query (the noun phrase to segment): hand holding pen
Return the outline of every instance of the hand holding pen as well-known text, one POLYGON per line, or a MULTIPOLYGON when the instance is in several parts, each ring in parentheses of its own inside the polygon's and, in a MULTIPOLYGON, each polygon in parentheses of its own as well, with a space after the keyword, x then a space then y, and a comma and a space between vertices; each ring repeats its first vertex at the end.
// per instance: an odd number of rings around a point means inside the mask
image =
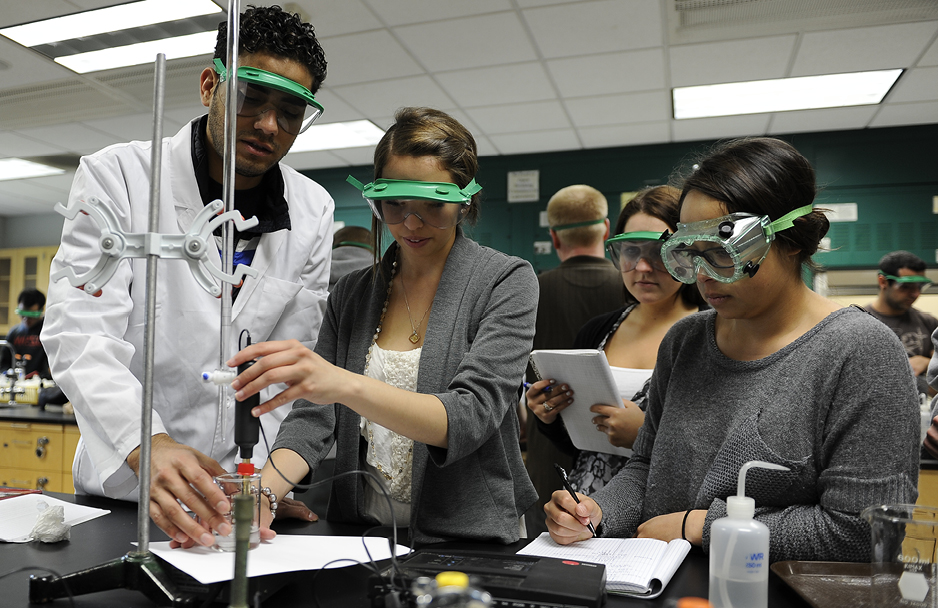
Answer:
POLYGON ((573 402, 573 393, 567 384, 557 386, 555 379, 542 380, 532 383, 524 383, 526 389, 526 405, 544 424, 552 424, 556 419, 558 414, 573 402))
MULTIPOLYGON (((560 480, 563 484, 563 486, 577 504, 582 504, 576 494, 573 490, 573 486, 570 485, 570 481, 567 477, 567 472, 562 469, 564 468, 555 462, 553 467, 557 470, 557 474, 560 475, 560 480)), ((596 528, 593 527, 593 523, 591 520, 587 520, 586 527, 594 537, 596 534, 596 528)), ((575 512, 571 514, 578 519, 580 518, 575 512)))

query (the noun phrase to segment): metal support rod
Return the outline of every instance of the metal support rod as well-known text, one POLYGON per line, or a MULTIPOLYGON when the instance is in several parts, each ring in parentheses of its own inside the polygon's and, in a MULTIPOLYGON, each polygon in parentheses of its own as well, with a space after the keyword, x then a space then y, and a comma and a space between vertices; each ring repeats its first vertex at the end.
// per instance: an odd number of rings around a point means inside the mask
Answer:
MULTIPOLYGON (((149 247, 146 259, 146 296, 144 350, 143 400, 141 416, 141 436, 138 477, 139 481, 138 525, 138 539, 137 554, 148 554, 149 532, 149 513, 151 466, 151 447, 154 359, 155 344, 157 273, 160 250, 157 243, 149 247)), ((150 187, 148 234, 155 239, 159 229, 160 190, 165 80, 165 55, 161 53, 156 56, 155 69, 153 137, 151 148, 150 187)))
POLYGON ((230 590, 230 608, 248 608, 248 589, 247 566, 253 515, 256 513, 258 497, 249 493, 239 493, 233 499, 233 505, 235 525, 231 533, 235 534, 236 546, 233 577, 230 590))
MULTIPOLYGON (((235 190, 237 115, 238 80, 237 75, 240 22, 240 0, 229 0, 227 27, 227 76, 223 173, 223 199, 226 212, 234 210, 235 190)), ((220 319, 219 363, 218 369, 227 369, 226 361, 230 358, 232 305, 231 286, 222 284, 220 319)), ((222 272, 231 275, 233 264, 234 235, 230 221, 222 225, 222 272)), ((227 430, 227 384, 221 384, 218 391, 218 409, 221 428, 221 438, 225 442, 227 430)))

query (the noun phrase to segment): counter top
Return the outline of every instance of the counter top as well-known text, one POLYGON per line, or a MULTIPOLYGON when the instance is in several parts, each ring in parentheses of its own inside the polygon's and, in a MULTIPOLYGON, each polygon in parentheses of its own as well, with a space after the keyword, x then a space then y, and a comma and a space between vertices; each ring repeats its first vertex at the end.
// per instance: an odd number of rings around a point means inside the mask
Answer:
POLYGON ((34 405, 24 405, 8 406, 4 405, 0 407, 0 421, 11 422, 39 423, 56 424, 77 425, 76 417, 72 414, 65 414, 61 405, 49 405, 43 410, 34 405))

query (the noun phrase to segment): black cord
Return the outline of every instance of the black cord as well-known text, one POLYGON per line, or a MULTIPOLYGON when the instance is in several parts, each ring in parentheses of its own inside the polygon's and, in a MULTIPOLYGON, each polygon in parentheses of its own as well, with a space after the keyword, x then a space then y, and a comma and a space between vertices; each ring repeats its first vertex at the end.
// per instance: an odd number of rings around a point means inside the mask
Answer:
POLYGON ((58 572, 49 568, 38 566, 25 566, 0 574, 0 579, 18 573, 33 570, 37 570, 51 574, 60 580, 65 591, 73 608, 75 607, 75 601, 68 584, 58 572))
POLYGON ((246 328, 240 332, 238 340, 239 351, 246 347, 251 345, 250 333, 248 329, 246 328), (248 334, 246 346, 242 344, 242 339, 245 333, 248 334))
MULTIPOLYGON (((389 493, 378 477, 370 471, 364 470, 347 471, 310 484, 295 483, 286 477, 273 461, 270 446, 263 425, 259 425, 267 451, 269 463, 281 478, 295 489, 308 490, 338 479, 355 475, 369 476, 376 482, 386 501, 391 518, 392 538, 388 539, 390 552, 391 572, 389 579, 391 586, 395 588, 395 575, 403 577, 396 553, 396 548, 398 544, 398 528, 393 507, 389 493)), ((365 540, 367 534, 376 529, 383 526, 377 526, 367 530, 362 536, 362 543, 371 565, 371 570, 378 575, 380 570, 372 557, 365 540)), ((413 552, 413 547, 409 546, 408 556, 413 552)), ((403 585, 398 590, 403 591, 403 585)))

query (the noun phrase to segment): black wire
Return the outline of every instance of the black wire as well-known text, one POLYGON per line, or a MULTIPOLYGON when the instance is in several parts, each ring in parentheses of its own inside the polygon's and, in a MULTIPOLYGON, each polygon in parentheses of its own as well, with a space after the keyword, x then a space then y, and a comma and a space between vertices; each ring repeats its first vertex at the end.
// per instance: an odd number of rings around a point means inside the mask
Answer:
MULTIPOLYGON (((395 589, 395 573, 403 578, 396 553, 398 542, 398 528, 394 511, 389 492, 373 472, 366 470, 347 471, 310 484, 303 484, 295 483, 289 479, 281 472, 272 459, 270 446, 264 430, 263 425, 259 425, 268 455, 268 462, 281 478, 295 489, 308 490, 338 479, 354 475, 369 476, 376 482, 386 500, 391 518, 392 538, 388 539, 390 553, 391 569, 389 580, 391 586, 395 589)), ((371 570, 378 575, 379 569, 371 554, 365 541, 366 535, 377 528, 385 526, 376 526, 365 531, 362 537, 362 543, 371 565, 371 570)), ((413 552, 413 546, 408 546, 409 552, 405 557, 413 552)), ((405 590, 401 586, 398 590, 405 590)))
POLYGON ((245 328, 240 332, 238 340, 239 351, 246 347, 242 345, 242 339, 245 333, 249 334, 248 335, 247 346, 251 346, 250 335, 249 329, 245 328))
POLYGON ((73 608, 75 607, 75 603, 73 595, 67 582, 57 571, 41 566, 25 566, 0 574, 0 579, 18 573, 33 570, 37 570, 51 574, 57 578, 62 585, 69 599, 70 603, 73 608))

